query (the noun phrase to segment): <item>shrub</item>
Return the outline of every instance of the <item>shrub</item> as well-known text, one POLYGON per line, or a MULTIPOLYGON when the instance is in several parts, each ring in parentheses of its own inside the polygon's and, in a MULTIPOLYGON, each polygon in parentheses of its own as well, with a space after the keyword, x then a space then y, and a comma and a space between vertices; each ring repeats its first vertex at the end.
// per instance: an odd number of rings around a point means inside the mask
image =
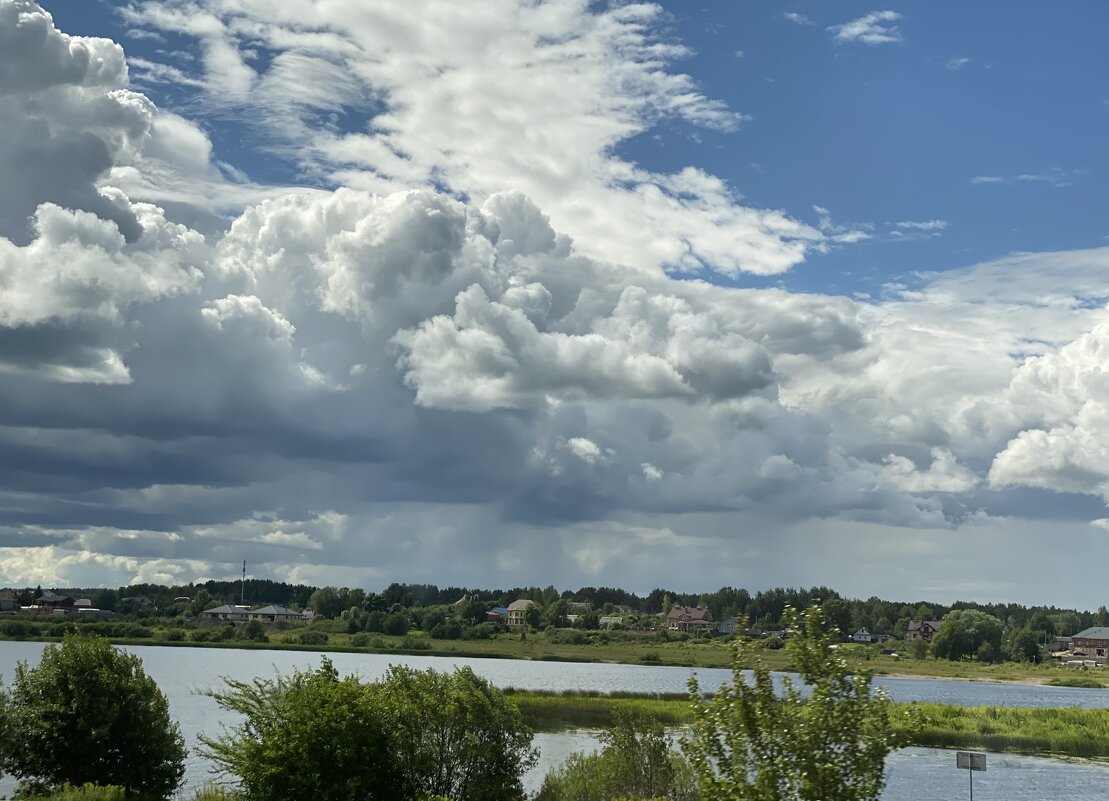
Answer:
POLYGON ((213 630, 207 629, 196 629, 189 633, 189 640, 195 642, 206 642, 212 639, 213 630))
POLYGON ((401 782, 383 708, 372 693, 353 676, 342 679, 326 657, 317 671, 295 672, 292 676, 246 682, 227 680, 228 690, 211 694, 222 708, 241 714, 246 720, 217 738, 200 737, 209 757, 226 772, 238 778, 245 798, 252 801, 403 801, 409 798, 401 782))
POLYGON ((367 647, 370 642, 370 638, 368 634, 363 632, 352 635, 351 642, 352 646, 357 647, 367 647))
POLYGON ((322 645, 327 644, 329 637, 327 633, 316 630, 306 630, 300 632, 297 639, 300 644, 309 645, 322 645))
POLYGON ((259 620, 250 620, 235 633, 237 638, 243 640, 261 642, 267 642, 268 638, 265 627, 259 620))
POLYGON ((387 634, 397 636, 405 635, 408 631, 409 627, 409 621, 407 615, 401 612, 386 615, 382 625, 382 631, 387 634))
POLYGON ((166 698, 143 670, 140 658, 115 649, 104 639, 67 635, 60 646, 47 645, 38 666, 18 665, 8 704, 5 737, 8 741, 0 766, 15 777, 48 786, 93 783, 125 787, 129 797, 161 799, 170 795, 179 785, 184 772, 185 747, 179 728, 170 718, 166 698))

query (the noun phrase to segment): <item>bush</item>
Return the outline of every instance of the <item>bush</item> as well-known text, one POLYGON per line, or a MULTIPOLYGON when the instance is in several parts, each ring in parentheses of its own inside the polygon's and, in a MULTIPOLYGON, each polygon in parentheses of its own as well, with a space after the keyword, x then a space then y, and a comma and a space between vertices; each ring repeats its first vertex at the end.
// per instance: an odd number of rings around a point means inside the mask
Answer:
POLYGON ((535 801, 606 801, 617 798, 664 798, 670 801, 692 801, 698 797, 695 778, 688 762, 678 754, 672 751, 662 724, 647 717, 634 717, 618 711, 613 727, 600 736, 603 747, 599 753, 591 755, 574 754, 561 767, 549 772, 535 801))
POLYGON ((462 632, 461 624, 456 621, 439 623, 431 630, 430 635, 433 639, 438 639, 442 640, 449 639, 458 639, 462 632))
POLYGON ((488 640, 493 638, 498 632, 500 627, 496 624, 486 622, 475 625, 462 631, 459 637, 464 640, 488 640))
POLYGON ((8 703, 4 736, 8 743, 0 767, 15 777, 50 786, 93 783, 125 787, 129 797, 157 799, 167 798, 179 785, 184 772, 185 747, 179 728, 170 718, 166 698, 143 670, 140 658, 115 649, 104 639, 67 635, 60 646, 47 645, 38 666, 18 665, 8 703))
POLYGON ((268 638, 265 627, 259 620, 250 620, 235 633, 237 638, 243 640, 261 642, 267 642, 268 638))
POLYGON ((397 636, 401 636, 407 634, 409 627, 409 621, 407 615, 401 612, 386 615, 382 625, 382 631, 386 634, 397 636))
POLYGON ((432 644, 426 640, 408 636, 406 636, 401 642, 399 647, 402 649, 411 650, 432 650, 432 644))
POLYGON ((213 639, 212 635, 216 633, 214 630, 208 629, 196 629, 189 633, 189 640, 195 642, 207 642, 213 639))
POLYGON ((329 639, 329 635, 324 632, 316 630, 307 630, 299 633, 298 638, 298 643, 306 645, 326 645, 329 639))
POLYGON ((185 640, 185 632, 180 629, 171 629, 166 632, 166 640, 172 642, 177 642, 185 640))
POLYGON ((270 680, 257 679, 250 683, 227 679, 228 690, 211 694, 222 708, 244 715, 245 721, 216 738, 200 737, 209 757, 225 771, 238 777, 245 800, 254 801, 404 801, 410 798, 401 780, 384 710, 374 693, 352 676, 340 679, 331 662, 325 658, 318 670, 270 680))
POLYGON ((369 646, 370 638, 368 634, 363 632, 352 635, 351 642, 352 646, 361 648, 369 646))
POLYGON ((126 793, 124 788, 117 786, 102 786, 89 783, 79 786, 65 785, 46 796, 39 796, 38 801, 125 801, 126 793))

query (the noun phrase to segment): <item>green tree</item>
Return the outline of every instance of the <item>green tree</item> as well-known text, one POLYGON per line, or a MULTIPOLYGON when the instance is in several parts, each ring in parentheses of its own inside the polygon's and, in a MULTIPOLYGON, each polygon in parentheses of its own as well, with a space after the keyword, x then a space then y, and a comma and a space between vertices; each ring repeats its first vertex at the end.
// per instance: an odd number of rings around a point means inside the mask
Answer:
POLYGON ((410 789, 409 799, 439 796, 456 801, 516 801, 524 796, 521 775, 534 764, 538 754, 531 746, 532 733, 524 724, 517 708, 498 690, 467 667, 448 674, 431 670, 421 671, 393 665, 380 685, 381 696, 389 707, 401 773, 410 789))
POLYGON ((1013 661, 1039 663, 1041 659, 1040 641, 1042 637, 1042 632, 1027 628, 1021 629, 1013 629, 1006 638, 1004 653, 1007 658, 1013 661))
POLYGON ((401 636, 407 634, 409 627, 409 620, 407 614, 403 612, 397 612, 389 614, 385 617, 382 623, 382 631, 387 634, 395 636, 401 636))
POLYGON ((599 753, 590 755, 574 754, 561 766, 548 773, 535 801, 607 801, 618 798, 640 799, 663 798, 673 801, 693 801, 696 797, 696 781, 688 762, 671 748, 662 723, 647 717, 636 717, 623 712, 616 712, 614 725, 599 736, 603 747, 599 753))
POLYGON ((524 613, 525 620, 529 628, 533 630, 537 630, 542 626, 543 620, 543 608, 538 603, 532 602, 526 609, 524 613))
POLYGON ((822 616, 826 624, 833 628, 835 632, 841 635, 847 635, 851 633, 852 614, 850 606, 840 598, 832 597, 822 603, 822 616))
POLYGON ((27 783, 46 787, 91 783, 123 786, 130 798, 163 799, 174 793, 183 778, 186 752, 178 725, 170 719, 167 699, 143 669, 141 658, 113 648, 106 639, 66 635, 60 645, 47 645, 37 668, 19 663, 8 700, 3 738, 7 741, 0 768, 27 783))
POLYGON ((323 587, 314 591, 309 599, 308 605, 320 618, 334 618, 340 615, 344 608, 350 607, 340 595, 340 591, 333 587, 323 587))
POLYGON ((991 615, 972 609, 963 609, 950 612, 943 619, 941 628, 932 639, 931 650, 936 657, 957 661, 968 658, 977 658, 983 661, 991 661, 1001 654, 1003 627, 1001 620, 991 615))
POLYGON ((226 679, 227 689, 210 694, 223 709, 243 715, 243 722, 215 737, 201 736, 207 755, 225 775, 236 777, 246 801, 403 801, 409 797, 394 755, 401 745, 391 738, 386 710, 374 690, 351 675, 342 679, 326 657, 319 669, 248 682, 226 679))
POLYGON ((819 606, 810 607, 801 618, 789 607, 782 617, 792 634, 786 645, 807 692, 786 677, 780 693, 754 646, 738 641, 732 660, 733 682, 725 685, 709 699, 702 698, 695 676, 689 683, 694 710, 692 733, 683 745, 698 776, 701 801, 874 801, 885 786, 884 765, 888 753, 905 742, 895 726, 895 716, 909 713, 899 712, 883 693, 871 691, 871 675, 865 670, 850 671, 844 658, 832 647, 836 638, 830 633, 819 606), (748 682, 743 667, 754 663, 753 679, 748 682))

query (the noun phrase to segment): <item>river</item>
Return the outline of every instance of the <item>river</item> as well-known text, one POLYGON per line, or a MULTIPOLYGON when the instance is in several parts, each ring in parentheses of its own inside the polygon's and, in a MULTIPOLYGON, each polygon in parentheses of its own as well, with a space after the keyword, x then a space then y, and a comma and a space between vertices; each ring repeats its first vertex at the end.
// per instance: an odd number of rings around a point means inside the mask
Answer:
MULTIPOLYGON (((141 657, 147 672, 162 688, 190 749, 185 788, 196 787, 211 779, 210 764, 196 751, 198 733, 218 731, 220 724, 235 722, 204 693, 221 686, 223 677, 245 680, 319 665, 321 655, 309 652, 138 646, 125 648, 141 657)), ((696 672, 704 689, 712 690, 731 677, 728 670, 649 666, 337 653, 327 654, 341 673, 354 673, 368 680, 380 677, 391 663, 446 670, 466 664, 499 687, 551 690, 682 692, 691 673, 696 672)), ((1016 756, 990 754, 988 770, 975 776, 975 798, 1011 801, 1102 801, 1109 796, 1109 766, 1016 756)), ((898 701, 918 700, 952 704, 1027 707, 1109 707, 1109 691, 949 680, 878 677, 874 682, 898 701)), ((934 801, 967 797, 967 773, 955 769, 953 752, 909 747, 891 756, 887 766, 889 778, 883 801, 934 801)), ((536 791, 545 773, 572 752, 593 750, 597 741, 589 732, 541 733, 535 739, 541 753, 539 765, 525 777, 528 792, 536 791)), ((0 676, 10 679, 18 661, 38 662, 43 643, 0 642, 0 676)), ((0 796, 11 792, 12 782, 0 780, 0 796)))

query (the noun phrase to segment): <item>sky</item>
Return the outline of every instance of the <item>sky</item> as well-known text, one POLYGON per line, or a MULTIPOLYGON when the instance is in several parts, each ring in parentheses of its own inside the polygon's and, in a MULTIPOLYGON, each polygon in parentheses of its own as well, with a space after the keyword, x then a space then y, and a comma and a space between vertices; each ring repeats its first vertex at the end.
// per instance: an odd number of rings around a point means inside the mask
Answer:
POLYGON ((379 589, 393 581, 482 586, 620 586, 630 590, 829 585, 852 597, 1036 602, 1093 609, 1106 602, 1102 567, 1109 558, 1109 58, 1109 7, 1091 1, 1044 4, 699 2, 242 0, 0 0, 0 499, 0 585, 98 586, 235 577, 244 558, 253 577, 379 589))

